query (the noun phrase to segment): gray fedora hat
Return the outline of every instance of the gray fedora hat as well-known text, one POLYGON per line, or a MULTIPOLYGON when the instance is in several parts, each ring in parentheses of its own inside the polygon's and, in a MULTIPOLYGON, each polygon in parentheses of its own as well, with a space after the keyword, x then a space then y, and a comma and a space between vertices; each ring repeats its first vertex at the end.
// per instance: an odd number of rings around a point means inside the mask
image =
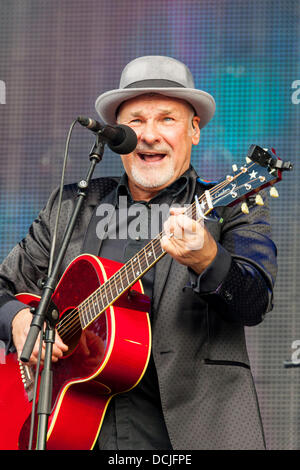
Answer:
POLYGON ((144 56, 135 59, 126 65, 121 75, 119 89, 108 91, 100 95, 97 99, 95 105, 96 110, 102 121, 108 124, 115 124, 116 120, 116 112, 122 102, 137 96, 147 93, 156 93, 184 100, 191 104, 200 118, 199 128, 203 128, 210 120, 214 114, 216 106, 214 98, 209 94, 201 90, 195 89, 193 77, 188 67, 181 62, 173 58, 164 56, 144 56))

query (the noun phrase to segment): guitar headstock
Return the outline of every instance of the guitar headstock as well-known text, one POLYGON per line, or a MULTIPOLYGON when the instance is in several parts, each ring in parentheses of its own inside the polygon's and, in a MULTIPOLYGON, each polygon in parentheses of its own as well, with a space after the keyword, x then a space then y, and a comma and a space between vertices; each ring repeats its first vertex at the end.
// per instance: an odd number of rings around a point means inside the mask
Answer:
POLYGON ((245 199, 255 195, 255 202, 259 205, 263 205, 263 201, 261 197, 258 193, 264 188, 271 186, 270 193, 271 197, 279 197, 278 192, 274 185, 282 179, 282 172, 292 170, 293 166, 290 162, 284 162, 277 157, 274 150, 263 149, 256 145, 251 145, 246 158, 246 164, 240 167, 236 165, 232 165, 232 174, 227 176, 225 180, 214 186, 211 191, 211 195, 214 207, 223 206, 232 206, 239 202, 242 202, 242 211, 248 214, 248 208, 245 199))

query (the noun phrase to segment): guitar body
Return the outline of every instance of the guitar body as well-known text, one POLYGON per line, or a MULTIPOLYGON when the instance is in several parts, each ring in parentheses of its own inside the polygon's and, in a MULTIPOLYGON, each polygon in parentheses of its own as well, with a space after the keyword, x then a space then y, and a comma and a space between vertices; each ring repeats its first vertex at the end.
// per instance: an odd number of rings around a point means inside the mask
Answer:
MULTIPOLYGON (((123 266, 123 264, 86 254, 75 259, 65 271, 52 297, 53 302, 59 313, 59 325, 58 332, 69 349, 63 358, 56 363, 52 363, 53 377, 52 410, 49 419, 47 439, 47 449, 91 449, 98 437, 108 404, 114 395, 131 389, 141 380, 149 361, 151 346, 151 332, 148 314, 150 301, 143 293, 142 284, 138 281, 132 286, 132 290, 122 293, 113 304, 97 316, 97 305, 92 305, 96 318, 83 328, 79 313, 75 308, 85 301, 91 309, 92 293, 123 266)), ((28 448, 32 402, 32 368, 20 365, 15 354, 9 354, 6 358, 6 364, 0 365, 0 382, 6 384, 5 390, 0 393, 0 417, 2 425, 0 431, 0 449, 24 449, 28 448)), ((17 298, 28 305, 35 306, 39 303, 39 297, 29 294, 19 294, 17 298)))

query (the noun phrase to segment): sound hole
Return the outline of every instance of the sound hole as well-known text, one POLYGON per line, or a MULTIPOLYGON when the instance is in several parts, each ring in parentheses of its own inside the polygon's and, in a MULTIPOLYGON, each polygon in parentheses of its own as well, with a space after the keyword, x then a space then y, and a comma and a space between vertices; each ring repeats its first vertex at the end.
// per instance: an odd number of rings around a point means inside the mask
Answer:
POLYGON ((75 309, 69 309, 64 313, 57 326, 57 331, 63 342, 67 345, 69 349, 64 355, 68 355, 73 352, 77 345, 80 339, 82 332, 81 324, 78 310, 74 308, 75 309))

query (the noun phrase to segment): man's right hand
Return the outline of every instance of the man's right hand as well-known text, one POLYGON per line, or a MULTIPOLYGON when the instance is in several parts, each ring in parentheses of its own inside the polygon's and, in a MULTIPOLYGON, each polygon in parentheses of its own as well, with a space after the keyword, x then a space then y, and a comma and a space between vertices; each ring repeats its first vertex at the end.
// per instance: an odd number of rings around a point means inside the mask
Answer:
MULTIPOLYGON (((17 351, 18 357, 19 358, 22 352, 30 327, 32 320, 32 314, 29 308, 25 308, 18 312, 15 316, 12 322, 12 335, 13 341, 17 351)), ((55 339, 55 343, 53 344, 52 359, 53 362, 57 362, 69 348, 63 342, 56 331, 55 339)), ((39 347, 40 335, 39 335, 31 355, 28 365, 35 365, 37 362, 39 347)), ((45 344, 43 344, 42 350, 41 361, 42 365, 45 357, 45 344)))

